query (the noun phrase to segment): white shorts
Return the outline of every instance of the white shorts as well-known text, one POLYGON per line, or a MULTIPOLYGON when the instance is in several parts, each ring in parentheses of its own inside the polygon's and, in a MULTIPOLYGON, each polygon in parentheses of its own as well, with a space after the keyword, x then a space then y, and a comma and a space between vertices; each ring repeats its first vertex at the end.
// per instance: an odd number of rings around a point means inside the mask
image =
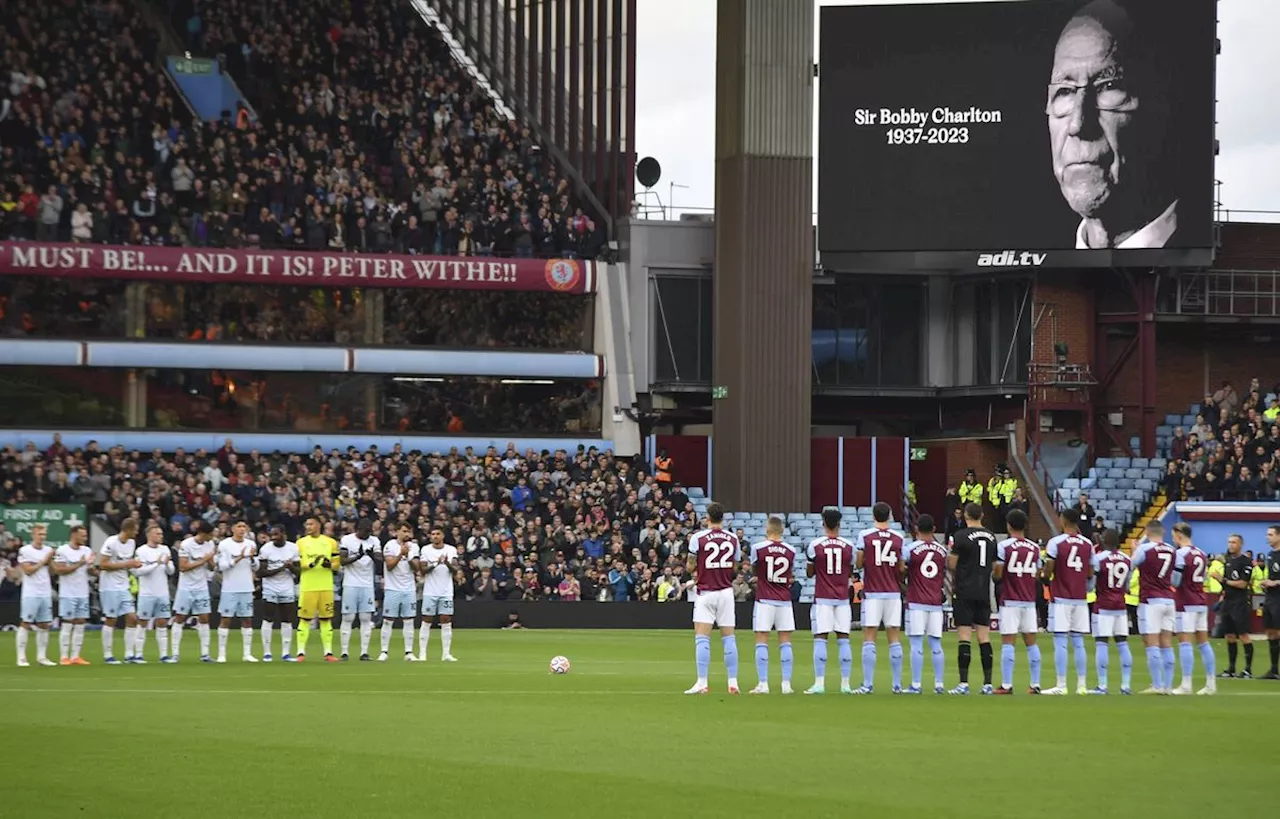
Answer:
POLYGON ((1038 632, 1038 620, 1036 606, 1010 606, 1006 605, 1000 607, 998 614, 1000 634, 1006 636, 1024 634, 1034 634, 1038 632))
POLYGON ((1075 604, 1051 602, 1049 608, 1048 624, 1050 633, 1069 633, 1090 634, 1090 623, 1089 610, 1086 604, 1075 604))
POLYGON ((1155 635, 1164 632, 1174 632, 1176 628, 1176 607, 1171 599, 1164 603, 1141 603, 1138 607, 1138 615, 1139 633, 1143 635, 1155 635))
POLYGON ((793 607, 789 604, 779 606, 756 602, 753 609, 753 632, 767 632, 775 629, 779 632, 795 632, 795 623, 793 607))
POLYGON ((928 610, 909 607, 906 614, 906 629, 908 636, 925 636, 938 638, 942 637, 944 614, 942 610, 928 610))
POLYGON ((862 606, 862 628, 900 628, 902 624, 902 601, 900 597, 891 598, 872 598, 864 599, 862 606))
POLYGON ((1208 611, 1206 606, 1193 606, 1177 613, 1177 631, 1181 634, 1189 634, 1199 632, 1208 632, 1208 611))
POLYGON ((1127 612, 1101 612, 1094 617, 1094 629, 1093 634, 1095 638, 1112 637, 1127 637, 1129 633, 1129 620, 1127 612))
POLYGON ((812 629, 814 634, 827 634, 832 633, 847 634, 851 631, 852 617, 851 607, 849 604, 835 605, 815 602, 812 606, 811 611, 812 629))
POLYGON ((694 600, 693 615, 693 623, 709 624, 723 628, 734 628, 736 624, 735 603, 732 588, 727 588, 714 591, 704 592, 699 592, 694 600))

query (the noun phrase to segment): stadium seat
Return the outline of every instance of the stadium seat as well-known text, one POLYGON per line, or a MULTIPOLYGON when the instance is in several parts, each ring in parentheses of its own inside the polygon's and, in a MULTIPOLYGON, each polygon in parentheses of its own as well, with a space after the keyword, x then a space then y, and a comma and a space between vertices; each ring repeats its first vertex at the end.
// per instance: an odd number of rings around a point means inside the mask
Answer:
POLYGON ((1140 457, 1131 459, 1131 468, 1144 469, 1149 466, 1149 462, 1147 458, 1140 457))
POLYGON ((1130 468, 1125 470, 1124 475, 1125 479, 1135 480, 1143 477, 1143 470, 1135 468, 1130 468))
POLYGON ((1120 457, 1113 460, 1113 466, 1122 469, 1129 469, 1132 465, 1131 458, 1125 457, 1120 457))
POLYGON ((1181 425, 1185 427, 1189 427, 1195 424, 1197 412, 1193 412, 1182 417, 1181 425))
POLYGON ((1116 488, 1116 480, 1113 478, 1106 477, 1108 478, 1099 478, 1097 485, 1097 490, 1104 490, 1116 488))
POLYGON ((1152 492, 1155 487, 1155 482, 1146 478, 1135 481, 1134 488, 1148 493, 1152 492))
POLYGON ((1163 473, 1167 468, 1167 460, 1164 458, 1153 458, 1150 462, 1150 468, 1159 470, 1163 473))
POLYGON ((1108 457, 1097 458, 1096 464, 1096 468, 1100 470, 1107 470, 1114 466, 1113 459, 1108 457))
POLYGON ((1063 480, 1061 485, 1062 489, 1067 490, 1074 491, 1079 489, 1081 485, 1079 478, 1067 478, 1063 480))
POLYGON ((686 494, 691 500, 696 499, 702 499, 706 497, 705 494, 704 489, 700 487, 688 487, 686 490, 686 494))
POLYGON ((1168 414, 1165 419, 1165 425, 1171 427, 1181 425, 1182 421, 1180 415, 1174 414, 1168 414))

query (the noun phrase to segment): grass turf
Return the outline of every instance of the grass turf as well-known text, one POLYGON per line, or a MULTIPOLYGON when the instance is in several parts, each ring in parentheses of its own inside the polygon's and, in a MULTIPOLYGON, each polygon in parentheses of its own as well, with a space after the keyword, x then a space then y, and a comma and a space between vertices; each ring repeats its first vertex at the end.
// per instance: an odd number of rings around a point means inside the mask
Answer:
MULTIPOLYGON (((682 631, 455 631, 456 665, 440 664, 438 630, 426 664, 404 664, 397 632, 389 663, 324 664, 313 653, 304 666, 240 664, 240 634, 232 632, 227 666, 196 663, 196 634, 186 631, 182 665, 158 666, 150 638, 147 666, 104 667, 98 633, 87 634, 85 655, 93 667, 16 669, 12 634, 0 634, 0 746, 11 761, 0 815, 152 818, 296 815, 313 819, 436 814, 463 817, 724 817, 847 816, 852 810, 899 817, 1191 817, 1224 807, 1224 792, 1212 782, 1233 771, 1228 802, 1247 811, 1266 810, 1266 779, 1247 772, 1261 763, 1280 723, 1280 682, 1222 680, 1217 698, 1026 697, 1026 659, 1019 648, 1015 697, 848 697, 830 693, 839 673, 833 646, 825 697, 779 696, 777 650, 772 649, 772 696, 726 696, 718 640, 713 640, 712 695, 682 697, 693 676, 691 634, 682 631), (574 662, 570 675, 552 676, 546 664, 557 653, 574 662)), ((797 633, 795 685, 801 690, 812 682, 810 638, 797 633)), ((749 634, 738 635, 743 689, 756 682, 749 634)), ((887 692, 889 669, 882 636, 877 690, 887 692)), ((1145 657, 1135 644, 1135 689, 1146 686, 1145 657)), ((947 639, 948 686, 956 682, 954 640, 947 639)), ((1045 638, 1045 683, 1053 683, 1051 641, 1045 638)), ((1118 658, 1112 653, 1112 690, 1118 688, 1118 658)), ((855 683, 862 674, 855 635, 855 683)), ((1254 670, 1266 669, 1263 643, 1254 670)))

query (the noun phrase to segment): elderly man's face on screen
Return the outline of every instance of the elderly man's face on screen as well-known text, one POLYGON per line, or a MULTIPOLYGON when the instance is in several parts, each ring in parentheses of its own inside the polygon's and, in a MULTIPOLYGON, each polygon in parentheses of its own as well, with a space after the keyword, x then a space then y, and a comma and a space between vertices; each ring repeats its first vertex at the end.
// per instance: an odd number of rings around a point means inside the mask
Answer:
POLYGON ((1097 217, 1109 204, 1115 206, 1127 186, 1134 187, 1134 177, 1141 177, 1140 162, 1154 146, 1143 143, 1141 123, 1141 86, 1138 66, 1126 65, 1123 41, 1128 32, 1128 21, 1123 12, 1107 1, 1091 3, 1066 25, 1056 45, 1046 107, 1051 143, 1053 170, 1067 204, 1083 218, 1097 217))

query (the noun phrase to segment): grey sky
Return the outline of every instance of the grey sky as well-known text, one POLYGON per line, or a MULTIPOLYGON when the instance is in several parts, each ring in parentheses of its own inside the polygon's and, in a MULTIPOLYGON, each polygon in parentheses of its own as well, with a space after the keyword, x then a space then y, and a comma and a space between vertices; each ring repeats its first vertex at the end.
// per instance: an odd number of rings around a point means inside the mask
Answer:
MULTIPOLYGON (((714 75, 716 3, 711 0, 646 0, 638 4, 637 129, 637 155, 657 157, 663 168, 663 176, 655 191, 666 205, 673 193, 676 210, 710 209, 714 202, 714 75), (687 188, 670 188, 670 182, 687 188)), ((1234 211, 1231 220, 1280 221, 1280 108, 1274 106, 1276 77, 1280 77, 1280 3, 1275 0, 1225 0, 1219 4, 1219 35, 1224 47, 1218 62, 1217 86, 1220 153, 1215 167, 1223 204, 1234 211), (1240 214, 1238 210, 1275 210, 1275 214, 1240 214)), ((827 0, 814 5, 864 5, 894 3, 900 0, 827 0)), ((984 0, 940 0, 944 2, 971 2, 984 0)))

